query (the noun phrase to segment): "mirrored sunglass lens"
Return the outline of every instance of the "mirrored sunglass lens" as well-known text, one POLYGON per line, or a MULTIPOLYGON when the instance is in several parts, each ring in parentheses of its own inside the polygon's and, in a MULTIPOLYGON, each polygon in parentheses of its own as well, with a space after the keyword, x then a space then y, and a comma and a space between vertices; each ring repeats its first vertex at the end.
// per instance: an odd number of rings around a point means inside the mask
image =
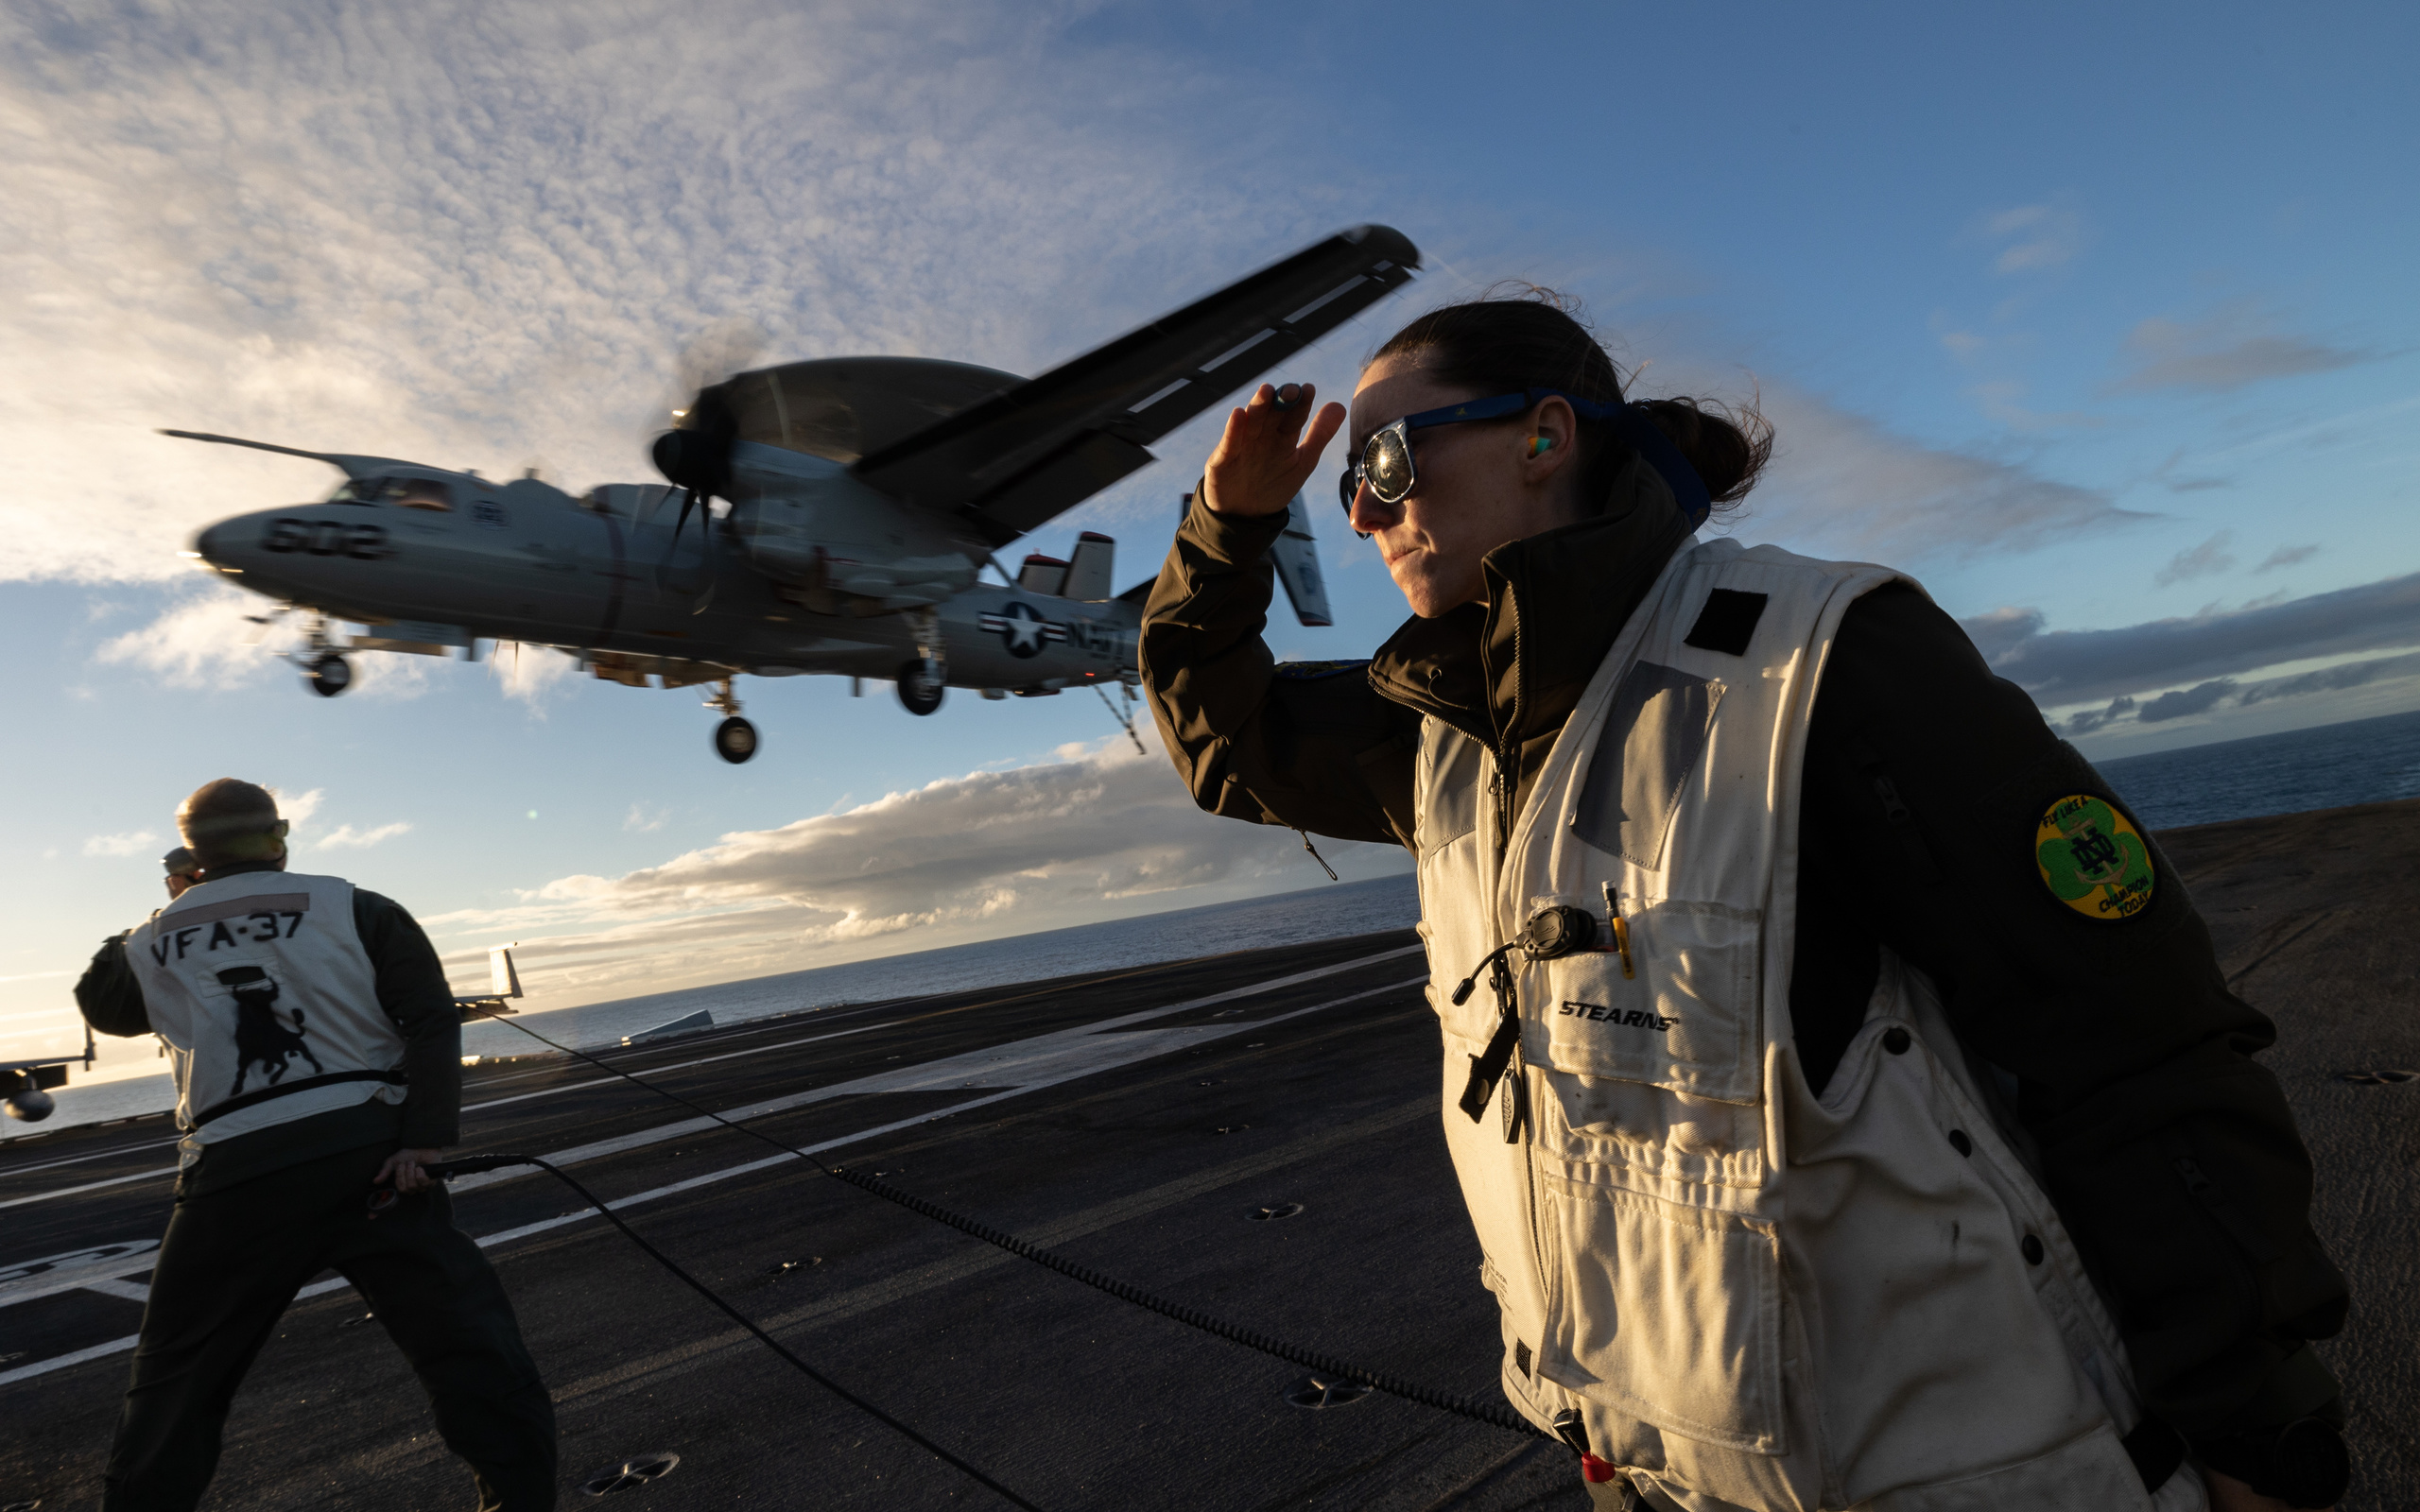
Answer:
POLYGON ((1358 475, 1356 467, 1346 466, 1340 478, 1339 487, 1340 501, 1346 512, 1350 514, 1358 487, 1358 475))
POLYGON ((1400 502, 1412 483, 1411 460, 1404 438, 1391 430, 1374 435, 1365 450, 1363 469, 1373 491, 1382 500, 1389 503, 1400 502))

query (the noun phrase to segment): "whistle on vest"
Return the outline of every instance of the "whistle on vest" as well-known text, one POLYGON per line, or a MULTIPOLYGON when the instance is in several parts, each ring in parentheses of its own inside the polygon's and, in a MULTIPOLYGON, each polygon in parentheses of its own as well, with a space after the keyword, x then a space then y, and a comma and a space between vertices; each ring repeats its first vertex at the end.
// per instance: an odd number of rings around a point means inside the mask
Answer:
MULTIPOLYGON (((1467 1001, 1481 971, 1494 968, 1494 979, 1499 1001, 1499 1023, 1481 1055, 1470 1057, 1470 1074, 1458 1106, 1475 1122, 1480 1119, 1516 1049, 1519 1032, 1518 1012, 1511 974, 1502 964, 1505 956, 1516 949, 1532 960, 1552 959, 1594 948, 1599 933, 1598 920, 1582 907, 1557 903, 1538 910, 1516 936, 1490 953, 1457 987, 1450 999, 1457 1007, 1467 1001)), ((1518 1127, 1516 1108, 1508 1105, 1507 1139, 1514 1138, 1518 1127)))
MULTIPOLYGON (((1582 907, 1557 903, 1538 910, 1515 937, 1488 954, 1456 988, 1450 998, 1456 1007, 1468 1001, 1480 973, 1517 949, 1532 961, 1557 958, 1593 948, 1599 934, 1598 920, 1582 907)), ((1627 932, 1616 915, 1616 937, 1622 941, 1627 967, 1627 932)))

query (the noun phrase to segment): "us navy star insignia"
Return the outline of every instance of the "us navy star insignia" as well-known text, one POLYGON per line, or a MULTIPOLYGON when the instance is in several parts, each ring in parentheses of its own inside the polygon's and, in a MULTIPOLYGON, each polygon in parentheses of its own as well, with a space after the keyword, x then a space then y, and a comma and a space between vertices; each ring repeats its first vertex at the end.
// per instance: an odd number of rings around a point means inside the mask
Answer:
POLYGON ((1035 607, 1021 601, 1012 601, 998 612, 983 612, 978 619, 981 628, 1001 634, 1004 647, 1012 655, 1022 659, 1038 655, 1046 642, 1067 640, 1067 631, 1063 627, 1045 621, 1035 607))

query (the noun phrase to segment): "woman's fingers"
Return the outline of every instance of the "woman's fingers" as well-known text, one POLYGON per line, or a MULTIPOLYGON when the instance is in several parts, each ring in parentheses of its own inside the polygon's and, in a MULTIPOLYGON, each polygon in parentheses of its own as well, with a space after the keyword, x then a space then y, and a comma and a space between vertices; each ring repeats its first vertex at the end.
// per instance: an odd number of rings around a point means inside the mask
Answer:
POLYGON ((1216 512, 1241 515, 1264 515, 1283 511, 1317 464, 1320 456, 1344 421, 1343 407, 1331 404, 1312 415, 1316 386, 1291 383, 1282 387, 1262 383, 1242 405, 1234 409, 1204 472, 1205 503, 1216 512), (1305 424, 1310 424, 1310 437, 1304 438, 1305 424))
POLYGON ((1305 457, 1305 475, 1317 467, 1321 456, 1341 428, 1347 417, 1346 407, 1340 404, 1332 402, 1321 408, 1313 420, 1309 436, 1298 451, 1305 457))

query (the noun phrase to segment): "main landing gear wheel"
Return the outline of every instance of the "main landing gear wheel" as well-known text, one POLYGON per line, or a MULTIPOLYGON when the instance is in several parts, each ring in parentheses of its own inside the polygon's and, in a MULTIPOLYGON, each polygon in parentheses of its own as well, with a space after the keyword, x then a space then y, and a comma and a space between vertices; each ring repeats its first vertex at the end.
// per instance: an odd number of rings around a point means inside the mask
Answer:
POLYGON ((306 681, 314 692, 322 696, 332 697, 345 692, 354 679, 349 662, 339 654, 329 652, 309 662, 306 668, 306 681))
POLYGON ((899 699, 908 712, 921 716, 932 714, 942 705, 945 690, 943 682, 933 671, 930 662, 920 659, 905 662, 896 674, 895 684, 899 699))
POLYGON ((722 720, 714 731, 713 742, 717 754, 729 764, 743 764, 757 752, 759 741, 755 727, 747 719, 735 715, 722 720))

